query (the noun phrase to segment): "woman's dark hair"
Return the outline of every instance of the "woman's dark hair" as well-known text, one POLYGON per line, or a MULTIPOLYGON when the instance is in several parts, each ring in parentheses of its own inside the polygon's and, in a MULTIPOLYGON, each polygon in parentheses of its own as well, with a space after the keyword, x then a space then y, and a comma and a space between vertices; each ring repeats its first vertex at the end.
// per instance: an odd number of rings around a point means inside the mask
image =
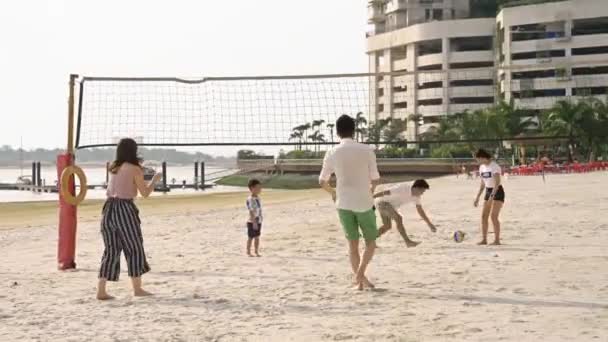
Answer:
POLYGON ((490 159, 492 158, 491 154, 484 150, 485 149, 480 149, 476 152, 475 157, 477 158, 486 159, 490 159))
POLYGON ((337 119, 336 124, 336 131, 337 135, 341 138, 351 138, 354 136, 355 128, 355 120, 351 117, 347 115, 342 115, 337 119))
POLYGON ((412 185, 412 188, 420 188, 428 190, 430 187, 428 183, 423 179, 418 179, 417 181, 416 179, 412 185))
POLYGON ((116 156, 115 161, 111 164, 110 168, 110 172, 116 174, 123 163, 129 163, 141 167, 142 159, 138 155, 138 148, 137 144, 134 139, 128 138, 124 138, 119 141, 116 151, 116 156))

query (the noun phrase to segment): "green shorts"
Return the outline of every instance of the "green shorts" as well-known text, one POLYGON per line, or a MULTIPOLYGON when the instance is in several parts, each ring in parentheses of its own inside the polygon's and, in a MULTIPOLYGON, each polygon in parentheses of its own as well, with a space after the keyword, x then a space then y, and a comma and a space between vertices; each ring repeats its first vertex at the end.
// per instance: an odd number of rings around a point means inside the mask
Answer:
POLYGON ((346 237, 349 241, 358 240, 360 237, 359 228, 360 228, 364 239, 368 241, 374 241, 378 236, 378 232, 375 213, 373 209, 363 212, 356 212, 342 209, 338 209, 338 215, 346 237))

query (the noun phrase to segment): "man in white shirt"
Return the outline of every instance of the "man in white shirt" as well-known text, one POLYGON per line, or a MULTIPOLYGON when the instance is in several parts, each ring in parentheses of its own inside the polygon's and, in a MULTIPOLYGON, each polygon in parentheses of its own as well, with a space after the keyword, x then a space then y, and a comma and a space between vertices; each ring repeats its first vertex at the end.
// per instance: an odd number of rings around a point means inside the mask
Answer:
POLYGON ((378 232, 380 236, 391 229, 392 221, 395 221, 398 230, 408 247, 414 247, 420 243, 413 241, 408 237, 403 224, 403 219, 401 215, 398 211, 399 208, 408 203, 415 203, 419 215, 427 224, 432 232, 436 232, 436 228, 427 216, 421 204, 421 197, 429 187, 428 183, 424 179, 420 179, 413 182, 404 183, 393 187, 385 191, 380 192, 374 195, 376 199, 376 206, 383 221, 383 225, 378 232))
POLYGON ((349 254, 355 283, 360 291, 365 287, 374 287, 365 276, 366 269, 374 254, 376 246, 375 241, 378 236, 375 214, 373 210, 373 199, 372 195, 380 177, 378 173, 375 154, 369 146, 356 142, 352 139, 355 131, 355 122, 353 118, 343 114, 336 122, 336 131, 341 140, 340 144, 326 153, 319 179, 321 187, 329 193, 336 204, 340 221, 349 244, 349 254), (365 252, 361 258, 359 252, 359 239, 361 235, 358 229, 360 229, 366 244, 365 252), (336 190, 329 185, 331 176, 335 173, 337 181, 336 190))

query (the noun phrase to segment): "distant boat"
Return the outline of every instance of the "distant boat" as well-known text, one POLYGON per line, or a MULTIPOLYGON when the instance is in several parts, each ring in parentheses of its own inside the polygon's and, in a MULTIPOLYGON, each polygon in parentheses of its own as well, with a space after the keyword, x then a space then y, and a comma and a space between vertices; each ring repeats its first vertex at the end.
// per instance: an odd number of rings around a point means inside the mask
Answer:
POLYGON ((17 179, 17 184, 22 185, 32 185, 33 183, 31 176, 19 176, 17 179))

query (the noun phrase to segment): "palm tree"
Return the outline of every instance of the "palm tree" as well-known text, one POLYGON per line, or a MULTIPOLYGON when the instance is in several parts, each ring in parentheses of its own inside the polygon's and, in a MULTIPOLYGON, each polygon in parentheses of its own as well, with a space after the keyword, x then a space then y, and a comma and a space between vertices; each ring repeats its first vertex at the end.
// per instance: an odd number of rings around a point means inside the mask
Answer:
POLYGON ((496 115, 505 118, 506 123, 505 124, 506 131, 510 137, 515 137, 531 131, 536 127, 536 123, 534 121, 534 115, 528 111, 516 108, 513 101, 509 102, 502 101, 492 108, 492 109, 496 115))
POLYGON ((313 120, 311 126, 311 127, 313 130, 318 127, 319 127, 326 122, 324 121, 326 120, 313 120))
POLYGON ((401 135, 405 132, 407 128, 407 124, 406 120, 400 119, 391 119, 382 131, 382 136, 385 142, 399 142, 404 140, 401 135))
POLYGON ((414 138, 417 139, 418 139, 420 122, 423 116, 420 114, 412 114, 408 116, 408 120, 412 121, 414 124, 414 138))
MULTIPOLYGON (((319 130, 318 130, 309 136, 312 142, 318 142, 320 143, 325 142, 325 138, 323 134, 321 134, 319 130)), ((320 150, 320 145, 315 145, 315 152, 317 152, 317 154, 320 150)))
POLYGON ((326 126, 330 131, 330 140, 332 144, 334 142, 334 138, 333 129, 335 126, 335 124, 327 124, 326 126))
POLYGON ((360 141, 359 137, 363 135, 365 132, 363 127, 367 125, 367 121, 362 112, 358 112, 355 117, 355 130, 356 138, 355 136, 356 141, 360 141))
POLYGON ((591 99, 585 99, 581 101, 584 103, 585 109, 580 113, 582 114, 578 124, 585 137, 584 142, 586 144, 589 155, 589 161, 594 161, 595 159, 596 153, 600 146, 608 142, 608 99, 604 101, 596 98, 591 99))
POLYGON ((289 139, 289 141, 296 139, 297 139, 299 144, 297 146, 296 144, 296 149, 300 150, 301 148, 302 136, 302 132, 298 131, 293 131, 290 136, 289 139))
POLYGON ((311 125, 310 123, 307 123, 301 126, 302 128, 305 140, 305 142, 307 142, 308 136, 308 130, 310 130, 312 126, 311 125))
POLYGON ((382 133, 384 129, 389 123, 392 120, 389 118, 385 119, 380 119, 375 122, 370 123, 368 131, 367 140, 368 143, 374 143, 377 150, 379 147, 379 143, 382 139, 382 133))
POLYGON ((545 117, 543 121, 543 130, 550 134, 560 136, 567 136, 568 142, 568 157, 569 163, 573 161, 575 138, 579 129, 577 123, 581 118, 583 114, 583 111, 587 110, 586 105, 583 101, 576 103, 569 101, 563 100, 557 102, 554 106, 545 113, 545 117))

